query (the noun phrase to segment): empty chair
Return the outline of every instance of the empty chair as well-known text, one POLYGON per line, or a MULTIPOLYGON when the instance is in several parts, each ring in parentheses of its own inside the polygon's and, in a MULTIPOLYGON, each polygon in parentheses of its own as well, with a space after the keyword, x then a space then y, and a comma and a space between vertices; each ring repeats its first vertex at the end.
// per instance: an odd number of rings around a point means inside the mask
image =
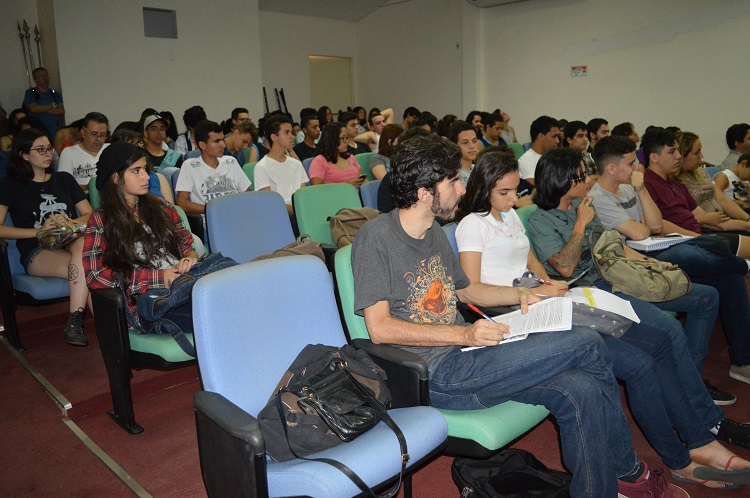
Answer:
MULTIPOLYGON (((285 371, 305 345, 317 343, 340 347, 345 341, 328 271, 321 261, 311 256, 295 256, 249 263, 206 276, 197 283, 193 291, 193 303, 196 345, 203 389, 194 396, 199 452, 203 479, 209 496, 292 496, 339 497, 359 495, 360 491, 342 472, 322 462, 296 459, 284 462, 275 462, 266 457, 263 437, 255 418, 267 402, 285 371)), ((310 456, 332 458, 348 466, 371 487, 379 487, 400 473, 401 459, 396 435, 382 423, 356 439, 310 456)), ((437 411, 428 407, 388 410, 405 435, 410 459, 408 472, 442 450, 446 434, 446 423, 437 411)))
POLYGON ((242 263, 249 261, 261 255, 270 253, 295 241, 285 202, 279 193, 268 191, 260 192, 246 192, 228 195, 211 200, 206 207, 206 215, 207 227, 213 250, 242 263))
POLYGON ((382 180, 374 180, 363 183, 360 187, 360 194, 363 206, 372 208, 378 210, 378 191, 382 180))
POLYGON ((314 241, 329 244, 333 243, 330 231, 329 218, 333 216, 342 208, 361 208, 362 204, 357 189, 350 184, 322 184, 299 189, 294 194, 292 200, 300 234, 309 234, 314 241))

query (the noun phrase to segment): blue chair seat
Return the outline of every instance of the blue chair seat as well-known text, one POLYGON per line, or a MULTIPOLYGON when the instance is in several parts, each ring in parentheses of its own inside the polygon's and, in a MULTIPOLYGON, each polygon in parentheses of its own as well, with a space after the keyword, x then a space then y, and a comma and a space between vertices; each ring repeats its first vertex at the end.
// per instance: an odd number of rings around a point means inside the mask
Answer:
MULTIPOLYGON (((343 473, 327 464, 294 459, 290 461, 277 463, 269 460, 267 465, 269 496, 294 496, 337 497, 358 495, 360 491, 343 473)), ((359 437, 353 443, 342 444, 310 456, 312 458, 326 457, 342 462, 349 467, 367 483, 376 484, 384 476, 398 475, 400 469, 399 458, 387 458, 400 455, 398 441, 392 430, 381 421, 377 426, 359 437), (384 456, 373 461, 372 455, 384 456)), ((428 407, 415 407, 389 410, 389 414, 405 434, 409 453, 412 457, 411 465, 443 443, 447 432, 445 420, 435 410, 428 407), (425 427, 429 427, 431 431, 421 431, 425 427), (418 433, 420 437, 412 437, 418 433)))
POLYGON ((69 290, 68 281, 62 278, 50 277, 34 277, 24 273, 22 274, 12 274, 13 287, 15 291, 28 294, 38 301, 61 298, 69 296, 69 290))

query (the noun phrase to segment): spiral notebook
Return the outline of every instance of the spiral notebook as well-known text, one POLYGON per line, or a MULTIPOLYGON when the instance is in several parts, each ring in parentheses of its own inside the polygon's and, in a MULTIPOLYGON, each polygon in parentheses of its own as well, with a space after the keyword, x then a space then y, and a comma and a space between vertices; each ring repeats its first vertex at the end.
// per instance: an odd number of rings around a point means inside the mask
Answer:
POLYGON ((692 236, 687 236, 676 233, 672 233, 662 237, 651 237, 641 240, 627 240, 626 244, 630 247, 637 250, 646 252, 665 249, 677 244, 684 242, 695 237, 692 236))

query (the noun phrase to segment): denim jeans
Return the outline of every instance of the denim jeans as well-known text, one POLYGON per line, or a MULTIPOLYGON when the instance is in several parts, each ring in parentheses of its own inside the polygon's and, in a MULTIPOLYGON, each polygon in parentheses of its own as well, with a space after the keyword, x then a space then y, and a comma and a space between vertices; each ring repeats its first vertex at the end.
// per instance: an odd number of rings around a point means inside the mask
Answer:
MULTIPOLYGON (((719 314, 729 345, 729 357, 732 365, 741 366, 750 364, 750 302, 744 276, 747 272, 747 265, 744 259, 727 253, 723 254, 706 249, 693 241, 678 244, 658 253, 649 253, 655 258, 677 264, 689 275, 694 282, 714 287, 720 294, 719 314)), ((699 371, 702 371, 703 362, 708 354, 708 343, 698 338, 688 337, 688 348, 699 371)))
POLYGON ((561 432, 563 459, 573 474, 571 497, 604 497, 617 496, 617 477, 632 474, 639 460, 632 447, 630 430, 621 408, 619 391, 612 372, 612 364, 601 336, 592 330, 576 326, 569 332, 531 334, 526 340, 464 352, 457 351, 446 356, 431 374, 430 385, 431 405, 447 409, 479 409, 493 406, 508 400, 545 406, 555 416, 561 432))
MULTIPOLYGON (((634 324, 631 329, 620 339, 646 352, 654 358, 661 356, 661 335, 666 334, 670 339, 674 362, 671 367, 660 368, 660 374, 665 376, 662 380, 663 385, 672 385, 683 389, 691 405, 705 428, 712 428, 724 418, 724 412, 715 405, 702 380, 702 376, 698 371, 688 351, 686 334, 678 321, 659 310, 662 309, 673 311, 697 311, 701 313, 700 308, 708 308, 710 303, 716 300, 716 291, 706 286, 694 285, 691 293, 675 300, 663 303, 649 303, 621 293, 614 294, 630 302, 634 310, 641 320, 640 324, 634 324)), ((679 411, 679 403, 666 403, 667 409, 675 416, 675 411, 679 411)), ((611 292, 611 287, 600 279, 595 286, 611 292)), ((703 437, 688 444, 689 448, 699 447, 703 437)), ((699 321, 707 320, 703 316, 699 321)))

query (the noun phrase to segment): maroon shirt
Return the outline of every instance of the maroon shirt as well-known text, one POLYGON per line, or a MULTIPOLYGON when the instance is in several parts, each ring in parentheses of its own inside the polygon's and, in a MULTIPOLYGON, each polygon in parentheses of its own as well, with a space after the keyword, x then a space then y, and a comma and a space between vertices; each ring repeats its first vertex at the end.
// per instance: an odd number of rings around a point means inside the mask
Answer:
POLYGON ((692 211, 696 209, 697 204, 692 196, 684 185, 672 179, 664 180, 657 174, 650 169, 646 169, 644 180, 645 185, 649 193, 660 210, 663 218, 683 228, 701 234, 701 228, 692 211))

